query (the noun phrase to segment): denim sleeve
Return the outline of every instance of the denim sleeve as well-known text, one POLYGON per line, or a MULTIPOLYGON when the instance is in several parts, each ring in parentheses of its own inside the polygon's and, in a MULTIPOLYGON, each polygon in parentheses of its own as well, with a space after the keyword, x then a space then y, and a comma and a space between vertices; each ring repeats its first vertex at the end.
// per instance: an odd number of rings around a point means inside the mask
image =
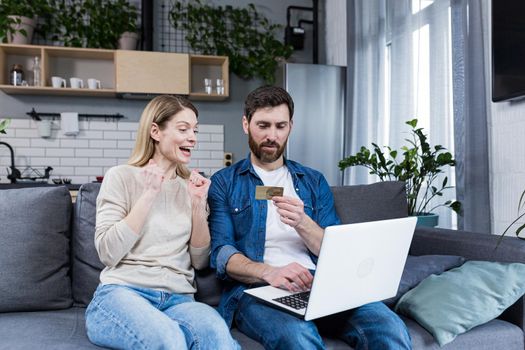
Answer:
POLYGON ((325 178, 321 175, 319 179, 318 192, 319 210, 317 214, 317 224, 324 229, 325 227, 340 224, 340 220, 337 215, 335 208, 334 202, 333 195, 329 186, 325 178))
POLYGON ((234 233, 234 228, 228 203, 227 187, 223 178, 218 173, 211 178, 211 184, 208 193, 208 202, 210 209, 210 213, 208 220, 211 238, 211 251, 210 264, 212 268, 216 269, 216 274, 219 279, 227 279, 226 268, 227 263, 230 257, 236 253, 240 253, 235 244, 234 233))

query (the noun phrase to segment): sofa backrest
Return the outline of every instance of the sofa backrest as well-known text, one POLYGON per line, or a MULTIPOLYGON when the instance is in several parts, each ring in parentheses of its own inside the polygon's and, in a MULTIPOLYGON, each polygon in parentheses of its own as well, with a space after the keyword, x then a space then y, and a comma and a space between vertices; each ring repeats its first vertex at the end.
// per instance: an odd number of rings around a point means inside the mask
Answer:
POLYGON ((336 186, 331 188, 333 194, 336 211, 342 223, 345 224, 372 221, 390 219, 405 217, 408 215, 408 207, 406 195, 405 183, 400 181, 387 181, 364 185, 342 186, 336 186))
POLYGON ((65 186, 58 187, 42 187, 0 190, 0 312, 29 311, 64 309, 70 307, 73 303, 69 270, 70 262, 70 227, 72 206, 70 193, 65 186))
POLYGON ((72 255, 71 253, 72 267, 72 290, 74 302, 78 305, 87 306, 91 300, 94 292, 99 282, 99 275, 104 266, 100 261, 94 245, 95 222, 96 212, 96 199, 98 195, 100 187, 100 183, 88 183, 81 186, 78 193, 73 213, 72 236, 71 241, 72 255))
MULTIPOLYGON (((104 265, 100 262, 94 244, 96 199, 101 185, 97 183, 90 183, 84 185, 80 188, 74 210, 72 239, 71 243, 72 249, 72 277, 74 301, 80 305, 87 305, 91 299, 99 281, 99 275, 104 265)), ((407 216, 407 205, 405 187, 404 182, 380 182, 368 185, 344 186, 337 186, 331 188, 333 194, 336 211, 343 224, 367 221, 396 218, 407 216)), ((195 299, 214 306, 218 305, 222 288, 213 271, 207 269, 196 273, 196 282, 199 289, 195 299)))

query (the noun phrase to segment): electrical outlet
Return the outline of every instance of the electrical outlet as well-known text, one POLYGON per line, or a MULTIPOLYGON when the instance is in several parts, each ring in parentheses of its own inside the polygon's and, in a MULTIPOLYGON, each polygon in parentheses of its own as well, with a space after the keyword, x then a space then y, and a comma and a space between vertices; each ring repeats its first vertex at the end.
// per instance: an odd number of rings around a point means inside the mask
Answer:
POLYGON ((223 163, 225 167, 231 166, 233 163, 233 156, 231 152, 225 152, 224 155, 223 159, 223 163))

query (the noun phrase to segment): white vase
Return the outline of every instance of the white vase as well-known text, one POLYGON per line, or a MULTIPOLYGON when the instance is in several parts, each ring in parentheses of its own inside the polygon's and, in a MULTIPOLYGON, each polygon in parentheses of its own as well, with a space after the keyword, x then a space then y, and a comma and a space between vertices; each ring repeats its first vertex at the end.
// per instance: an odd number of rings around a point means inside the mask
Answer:
POLYGON ((119 39, 118 44, 118 49, 127 50, 135 50, 137 46, 138 36, 138 34, 134 32, 124 32, 119 39))
POLYGON ((30 18, 23 16, 15 16, 13 15, 8 17, 18 22, 20 19, 20 23, 12 24, 11 29, 12 31, 8 33, 8 43, 17 44, 31 44, 33 35, 34 28, 36 27, 37 19, 36 17, 30 18), (24 29, 27 35, 21 34, 20 30, 24 29))

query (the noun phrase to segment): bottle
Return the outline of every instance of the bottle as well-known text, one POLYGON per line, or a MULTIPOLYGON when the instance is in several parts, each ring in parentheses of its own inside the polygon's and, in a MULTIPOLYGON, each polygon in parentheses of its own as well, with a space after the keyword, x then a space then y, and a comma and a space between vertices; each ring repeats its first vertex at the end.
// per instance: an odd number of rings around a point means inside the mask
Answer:
POLYGON ((33 70, 33 85, 38 87, 41 86, 41 74, 39 58, 40 57, 36 56, 34 57, 33 70))
POLYGON ((23 65, 19 64, 14 64, 10 72, 10 84, 16 86, 21 86, 24 79, 23 65))

